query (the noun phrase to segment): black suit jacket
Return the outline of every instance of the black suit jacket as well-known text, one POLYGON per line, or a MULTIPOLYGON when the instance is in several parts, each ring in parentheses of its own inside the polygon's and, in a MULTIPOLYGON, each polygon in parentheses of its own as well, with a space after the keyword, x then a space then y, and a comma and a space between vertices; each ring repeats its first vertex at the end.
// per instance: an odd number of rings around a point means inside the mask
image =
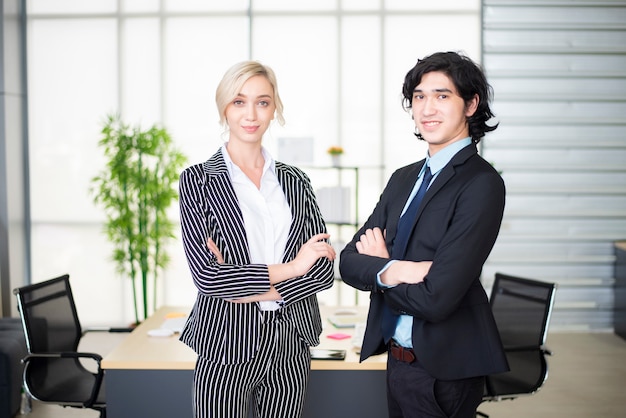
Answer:
POLYGON ((478 154, 475 145, 469 145, 457 153, 433 181, 422 202, 407 247, 406 260, 417 261, 432 260, 433 264, 423 283, 412 285, 402 284, 390 289, 382 289, 377 286, 376 277, 389 260, 358 254, 355 244, 364 230, 377 226, 386 231, 386 242, 390 254, 400 215, 425 160, 398 169, 391 177, 370 217, 342 252, 340 258, 340 272, 344 281, 357 289, 372 292, 366 330, 361 352, 361 360, 386 350, 381 329, 382 307, 386 303, 393 311, 413 316, 412 338, 414 351, 426 370, 437 379, 448 380, 505 372, 508 366, 486 293, 479 280, 482 268, 494 244, 500 228, 505 203, 505 188, 502 179, 495 169, 478 154))

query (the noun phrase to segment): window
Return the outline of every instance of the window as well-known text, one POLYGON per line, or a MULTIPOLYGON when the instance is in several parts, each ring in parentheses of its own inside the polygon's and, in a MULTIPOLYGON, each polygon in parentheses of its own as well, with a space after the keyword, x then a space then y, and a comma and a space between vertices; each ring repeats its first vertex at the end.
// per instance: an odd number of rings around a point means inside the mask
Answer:
MULTIPOLYGON (((102 231, 103 216, 93 204, 89 192, 90 180, 103 166, 97 143, 102 122, 107 113, 120 111, 127 122, 149 125, 157 121, 167 127, 191 163, 201 162, 214 153, 223 141, 214 99, 215 88, 227 68, 238 61, 256 58, 275 69, 285 108, 286 126, 273 125, 264 143, 278 160, 278 138, 313 138, 313 160, 317 165, 330 164, 325 151, 331 144, 344 147, 343 164, 383 167, 362 179, 359 202, 361 216, 368 216, 393 168, 423 157, 426 149, 415 141, 411 117, 402 111, 400 92, 404 75, 420 57, 438 50, 462 50, 478 61, 480 57, 480 3, 450 0, 429 4, 405 0, 312 0, 295 2, 283 0, 164 0, 93 0, 30 0, 28 10, 29 115, 31 172, 33 278, 36 282, 64 272, 71 273, 78 304, 90 305, 80 314, 86 323, 104 318, 111 321, 132 319, 132 303, 117 297, 81 297, 79 292, 119 295, 131 282, 117 277, 110 259, 110 247, 102 231)), ((179 240, 171 243, 172 262, 160 283, 161 304, 190 305, 195 295, 179 240)))

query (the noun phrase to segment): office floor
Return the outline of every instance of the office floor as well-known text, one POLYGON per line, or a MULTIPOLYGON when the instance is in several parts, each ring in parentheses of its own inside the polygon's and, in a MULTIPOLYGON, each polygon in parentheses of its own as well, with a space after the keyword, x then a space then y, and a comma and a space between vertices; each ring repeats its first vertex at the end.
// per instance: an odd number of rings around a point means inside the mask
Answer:
MULTIPOLYGON (((626 341, 612 334, 604 333, 551 333, 548 338, 548 346, 553 352, 553 356, 549 357, 549 377, 543 388, 534 395, 510 401, 482 404, 479 410, 495 418, 517 418, 538 417, 561 418, 586 418, 591 417, 616 418, 625 416, 626 406, 626 341)), ((98 412, 57 407, 53 405, 43 405, 35 402, 31 413, 27 415, 18 415, 18 417, 39 418, 98 418, 98 412)), ((83 338, 84 344, 81 348, 85 350, 97 350, 104 355, 118 343, 123 336, 118 334, 92 333, 83 338)))

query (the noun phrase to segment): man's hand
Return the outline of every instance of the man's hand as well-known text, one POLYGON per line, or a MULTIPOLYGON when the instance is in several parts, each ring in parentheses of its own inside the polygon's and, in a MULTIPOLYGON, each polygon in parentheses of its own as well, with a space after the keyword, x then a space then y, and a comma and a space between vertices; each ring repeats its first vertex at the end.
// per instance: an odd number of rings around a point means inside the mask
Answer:
POLYGON ((424 261, 418 262, 399 260, 390 265, 380 276, 381 281, 386 285, 391 286, 397 285, 402 283, 411 284, 415 284, 423 282, 425 276, 427 275, 432 264, 432 261, 424 261))
POLYGON ((384 258, 389 258, 389 254, 385 242, 385 235, 378 226, 374 228, 366 230, 364 234, 361 235, 360 240, 356 242, 355 246, 359 254, 379 257, 384 258))

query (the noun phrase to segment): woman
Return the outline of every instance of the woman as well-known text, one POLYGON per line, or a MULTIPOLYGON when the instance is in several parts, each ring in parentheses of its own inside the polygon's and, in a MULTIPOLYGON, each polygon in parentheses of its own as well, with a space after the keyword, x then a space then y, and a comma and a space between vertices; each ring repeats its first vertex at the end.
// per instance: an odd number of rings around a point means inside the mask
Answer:
POLYGON ((310 365, 310 346, 317 345, 322 328, 316 293, 332 287, 335 252, 328 242, 328 235, 308 177, 299 169, 273 160, 262 144, 262 138, 274 118, 283 123, 282 106, 274 73, 270 68, 252 60, 235 65, 226 72, 216 91, 216 100, 222 125, 228 129, 228 140, 208 161, 186 168, 180 176, 180 206, 183 244, 194 283, 198 289, 197 299, 180 339, 196 351, 198 358, 194 374, 194 409, 196 417, 248 417, 250 407, 258 417, 298 417, 302 411, 310 365))

